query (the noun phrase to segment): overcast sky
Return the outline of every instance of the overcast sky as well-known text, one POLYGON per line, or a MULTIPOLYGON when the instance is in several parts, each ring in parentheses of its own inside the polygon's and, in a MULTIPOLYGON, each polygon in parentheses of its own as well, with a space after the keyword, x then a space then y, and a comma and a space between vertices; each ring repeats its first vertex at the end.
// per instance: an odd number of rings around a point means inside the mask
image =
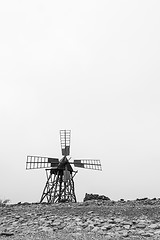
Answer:
POLYGON ((96 193, 105 195, 114 200, 122 198, 126 199, 134 199, 142 197, 160 197, 160 75, 160 0, 85 0, 77 1, 29 0, 25 1, 17 0, 1 0, 0 5, 0 199, 8 198, 13 202, 34 202, 39 201, 46 181, 45 170, 25 170, 26 155, 35 155, 55 157, 61 157, 59 134, 59 129, 70 129, 72 133, 71 138, 71 158, 95 158, 101 160, 103 171, 96 171, 80 169, 75 178, 76 193, 78 201, 82 201, 85 193, 96 193))

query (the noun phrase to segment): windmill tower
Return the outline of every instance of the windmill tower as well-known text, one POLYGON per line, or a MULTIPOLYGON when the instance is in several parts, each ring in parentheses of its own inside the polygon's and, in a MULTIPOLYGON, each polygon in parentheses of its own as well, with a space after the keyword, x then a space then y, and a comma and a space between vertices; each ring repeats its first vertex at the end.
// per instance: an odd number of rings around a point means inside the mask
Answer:
POLYGON ((60 130, 60 138, 62 154, 62 159, 46 157, 34 156, 27 156, 26 169, 36 169, 45 168, 46 172, 47 180, 41 197, 40 202, 47 201, 48 203, 69 202, 76 202, 76 197, 75 192, 74 181, 73 179, 78 171, 74 171, 71 165, 73 165, 76 167, 89 169, 96 170, 102 170, 100 160, 86 159, 76 159, 72 162, 68 160, 72 159, 68 157, 70 154, 70 141, 71 131, 69 130, 60 130))

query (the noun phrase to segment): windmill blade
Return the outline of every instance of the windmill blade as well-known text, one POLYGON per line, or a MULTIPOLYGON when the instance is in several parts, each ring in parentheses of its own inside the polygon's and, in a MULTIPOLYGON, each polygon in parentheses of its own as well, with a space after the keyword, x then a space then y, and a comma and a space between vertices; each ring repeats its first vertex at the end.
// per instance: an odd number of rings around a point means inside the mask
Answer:
POLYGON ((102 168, 100 160, 88 159, 75 159, 73 163, 75 167, 85 168, 85 169, 100 170, 101 172, 102 168))
POLYGON ((42 157, 38 156, 27 156, 26 169, 33 169, 48 168, 53 168, 57 167, 59 163, 59 159, 55 158, 42 157))
POLYGON ((67 156, 70 155, 70 142, 71 130, 60 130, 60 138, 61 146, 62 154, 63 156, 67 156))

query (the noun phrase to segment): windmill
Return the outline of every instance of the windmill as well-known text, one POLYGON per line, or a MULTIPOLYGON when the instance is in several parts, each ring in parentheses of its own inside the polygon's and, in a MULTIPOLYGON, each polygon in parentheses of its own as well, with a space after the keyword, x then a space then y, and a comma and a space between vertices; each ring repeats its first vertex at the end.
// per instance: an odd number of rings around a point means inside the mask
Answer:
POLYGON ((78 171, 73 171, 72 164, 75 167, 90 169, 95 170, 102 170, 100 160, 86 159, 76 159, 71 162, 69 157, 70 153, 70 142, 71 130, 60 130, 60 139, 62 154, 62 159, 46 157, 36 156, 27 156, 26 169, 36 169, 45 168, 46 172, 47 180, 41 197, 40 202, 47 201, 48 203, 71 202, 76 202, 76 197, 75 192, 74 181, 73 179, 78 171))

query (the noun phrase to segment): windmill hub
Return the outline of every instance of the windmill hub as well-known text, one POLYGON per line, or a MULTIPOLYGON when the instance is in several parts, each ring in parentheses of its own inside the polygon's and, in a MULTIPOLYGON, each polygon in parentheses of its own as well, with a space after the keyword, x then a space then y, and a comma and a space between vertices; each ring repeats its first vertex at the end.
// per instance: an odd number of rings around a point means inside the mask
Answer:
POLYGON ((62 159, 60 160, 57 158, 44 157, 38 156, 27 156, 26 169, 36 169, 45 168, 46 172, 47 180, 41 197, 40 202, 42 202, 46 200, 48 203, 69 202, 76 202, 76 197, 75 192, 74 181, 73 179, 77 172, 73 170, 72 165, 76 166, 74 167, 85 168, 95 170, 102 170, 100 160, 86 159, 76 159, 72 162, 70 162, 67 156, 71 155, 70 154, 70 141, 71 131, 69 130, 60 130, 60 138, 62 154, 62 159))

